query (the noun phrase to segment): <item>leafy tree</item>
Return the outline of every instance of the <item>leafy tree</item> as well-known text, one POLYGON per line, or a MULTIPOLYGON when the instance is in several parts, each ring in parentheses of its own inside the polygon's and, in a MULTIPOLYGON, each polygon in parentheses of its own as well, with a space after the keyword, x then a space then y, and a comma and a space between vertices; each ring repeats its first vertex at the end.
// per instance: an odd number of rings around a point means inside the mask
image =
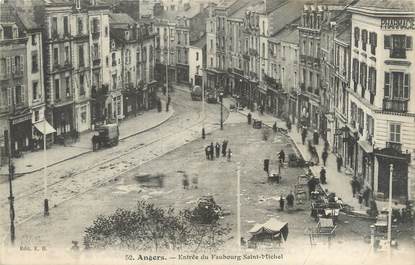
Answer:
POLYGON ((225 242, 226 237, 230 231, 229 226, 220 223, 218 212, 211 209, 219 209, 216 204, 211 208, 200 209, 200 203, 195 209, 176 212, 170 207, 166 209, 155 207, 154 204, 144 201, 139 201, 135 210, 118 209, 112 214, 108 216, 101 215, 94 221, 92 226, 86 228, 84 238, 84 245, 86 249, 103 249, 107 248, 120 249, 143 250, 160 250, 164 249, 175 250, 189 250, 198 251, 202 249, 211 250, 218 248, 225 242))

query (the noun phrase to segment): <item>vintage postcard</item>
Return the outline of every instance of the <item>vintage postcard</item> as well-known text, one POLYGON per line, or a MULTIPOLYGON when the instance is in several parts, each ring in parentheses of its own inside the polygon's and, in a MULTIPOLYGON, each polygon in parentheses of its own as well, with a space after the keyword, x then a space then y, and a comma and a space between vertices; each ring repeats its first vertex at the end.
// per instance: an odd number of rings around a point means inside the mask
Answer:
POLYGON ((415 264, 415 47, 415 0, 0 0, 0 264, 51 264, 55 265, 112 264, 316 264, 320 265, 377 264, 415 264))

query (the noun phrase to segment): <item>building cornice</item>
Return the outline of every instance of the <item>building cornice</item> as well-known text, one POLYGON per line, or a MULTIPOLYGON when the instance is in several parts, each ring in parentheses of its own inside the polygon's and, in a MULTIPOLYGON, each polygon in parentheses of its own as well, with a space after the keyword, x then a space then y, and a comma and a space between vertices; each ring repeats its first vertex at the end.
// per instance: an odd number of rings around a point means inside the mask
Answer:
POLYGON ((347 10, 348 11, 352 13, 364 15, 374 17, 384 16, 385 17, 394 17, 398 16, 411 17, 415 16, 415 12, 411 11, 399 10, 394 9, 382 10, 374 9, 369 7, 365 8, 353 7, 348 7, 347 10))

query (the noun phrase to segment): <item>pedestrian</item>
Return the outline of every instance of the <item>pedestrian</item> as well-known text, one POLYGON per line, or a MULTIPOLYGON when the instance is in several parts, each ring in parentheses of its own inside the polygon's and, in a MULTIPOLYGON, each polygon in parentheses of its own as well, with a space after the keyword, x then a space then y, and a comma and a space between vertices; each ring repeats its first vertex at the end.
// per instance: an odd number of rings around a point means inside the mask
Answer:
POLYGON ((222 154, 224 158, 226 156, 227 146, 227 140, 224 140, 222 144, 222 154))
POLYGON ((324 167, 322 167, 320 173, 320 180, 321 184, 327 184, 326 179, 326 171, 324 167))
POLYGON ((229 163, 231 161, 232 153, 231 149, 228 149, 228 153, 227 160, 229 163))
POLYGON ((319 134, 317 130, 314 130, 313 137, 313 141, 314 145, 318 145, 319 143, 319 134))
POLYGON ((215 150, 216 158, 219 158, 220 154, 220 144, 217 142, 216 141, 215 150))
POLYGON ((171 98, 169 94, 167 101, 167 103, 169 106, 171 102, 171 98))
POLYGON ((286 198, 287 202, 287 208, 292 209, 294 206, 294 199, 295 199, 292 191, 290 191, 290 192, 287 196, 286 198))
POLYGON ((247 116, 247 120, 249 125, 251 124, 252 116, 253 115, 249 112, 247 116))
POLYGON ((285 154, 283 150, 283 148, 279 153, 279 159, 280 163, 285 163, 285 154))
POLYGON ((359 183, 356 177, 355 175, 351 181, 351 182, 353 197, 355 197, 355 195, 358 191, 358 187, 359 183))
POLYGON ((319 163, 319 158, 316 147, 314 146, 312 146, 312 160, 313 160, 315 165, 318 165, 319 163))
POLYGON ((326 140, 325 140, 324 145, 324 149, 327 153, 329 150, 329 142, 326 140))
POLYGON ((209 145, 205 147, 205 149, 206 159, 209 160, 210 158, 210 152, 209 147, 210 149, 209 145))
POLYGON ((292 126, 290 118, 287 118, 286 125, 287 129, 290 134, 292 127, 292 126))
POLYGON ((264 113, 264 106, 260 106, 260 111, 262 116, 264 113))
POLYGON ((326 166, 327 159, 328 157, 328 153, 326 149, 324 149, 322 153, 322 155, 323 165, 326 166))
POLYGON ((280 211, 284 211, 285 200, 284 199, 283 195, 281 195, 279 200, 280 210, 280 211))
POLYGON ((273 127, 272 127, 275 134, 277 131, 277 124, 278 123, 274 122, 273 127))
POLYGON ((343 160, 341 155, 338 155, 336 160, 337 166, 337 171, 340 172, 341 172, 341 168, 343 164, 343 160))
POLYGON ((188 189, 189 185, 189 180, 187 174, 184 174, 183 177, 182 184, 183 182, 183 187, 184 189, 188 189))
POLYGON ((367 187, 366 187, 362 195, 364 202, 364 204, 367 208, 369 205, 370 189, 367 187))
POLYGON ((307 136, 307 129, 304 127, 303 127, 301 135, 302 140, 302 144, 305 145, 305 141, 307 136))
POLYGON ((316 180, 313 175, 310 180, 309 180, 307 184, 309 189, 309 193, 310 197, 311 195, 315 190, 317 183, 316 184, 316 180))
POLYGON ((211 142, 209 152, 210 150, 210 159, 213 160, 214 158, 214 147, 213 142, 211 142))

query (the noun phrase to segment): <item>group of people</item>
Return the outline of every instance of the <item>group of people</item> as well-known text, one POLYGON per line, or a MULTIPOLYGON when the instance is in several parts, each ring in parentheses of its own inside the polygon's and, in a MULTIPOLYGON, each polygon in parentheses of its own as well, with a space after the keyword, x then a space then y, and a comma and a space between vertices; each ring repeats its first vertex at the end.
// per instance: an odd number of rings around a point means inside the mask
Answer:
POLYGON ((280 211, 284 211, 285 203, 286 200, 287 202, 287 207, 288 209, 292 209, 294 206, 294 200, 295 198, 292 191, 290 191, 290 192, 285 198, 285 200, 283 195, 280 196, 279 201, 280 207, 280 211))
POLYGON ((212 141, 211 144, 206 146, 205 149, 206 159, 209 160, 214 160, 214 157, 218 158, 220 157, 220 153, 222 153, 222 156, 225 157, 227 156, 228 161, 231 161, 232 153, 231 149, 229 148, 228 150, 228 141, 226 140, 224 140, 221 146, 217 141, 215 146, 212 141))
POLYGON ((192 182, 190 186, 190 183, 189 178, 187 174, 185 172, 183 175, 182 185, 183 183, 183 189, 188 189, 192 188, 197 189, 198 187, 198 177, 196 176, 192 178, 191 182, 192 182))

